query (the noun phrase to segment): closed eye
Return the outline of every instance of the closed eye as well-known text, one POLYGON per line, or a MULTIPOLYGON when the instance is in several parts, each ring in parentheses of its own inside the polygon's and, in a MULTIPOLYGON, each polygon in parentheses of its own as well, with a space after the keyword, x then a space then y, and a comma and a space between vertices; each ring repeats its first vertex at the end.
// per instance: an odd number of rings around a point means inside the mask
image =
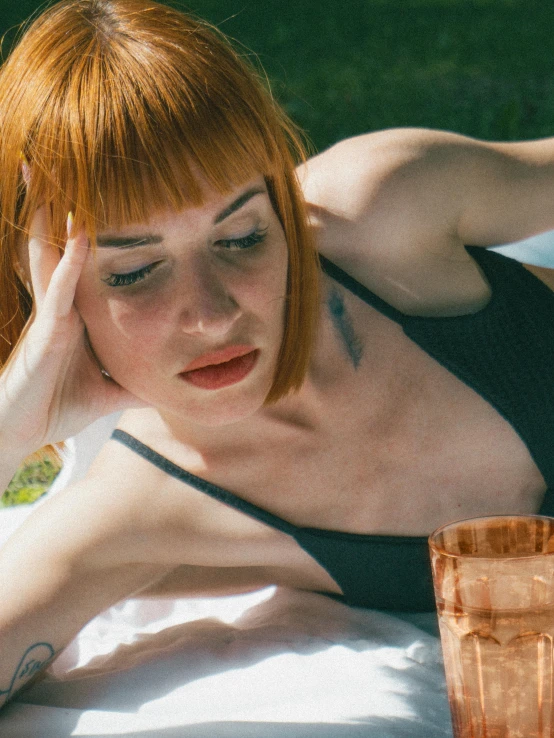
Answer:
POLYGON ((232 239, 222 239, 217 241, 216 244, 228 250, 239 250, 251 248, 265 240, 268 228, 261 230, 257 230, 245 237, 232 239))
MULTIPOLYGON (((130 286, 146 279, 151 272, 157 267, 160 262, 155 262, 138 270, 127 273, 113 273, 101 280, 109 286, 116 288, 130 286)), ((221 239, 216 242, 217 245, 228 251, 234 251, 250 249, 264 241, 266 237, 268 228, 261 230, 257 230, 250 234, 244 237, 231 239, 221 239)))
POLYGON ((156 267, 161 262, 155 262, 140 269, 129 273, 120 274, 116 273, 110 275, 102 280, 104 282, 111 287, 123 287, 132 285, 145 279, 156 267))

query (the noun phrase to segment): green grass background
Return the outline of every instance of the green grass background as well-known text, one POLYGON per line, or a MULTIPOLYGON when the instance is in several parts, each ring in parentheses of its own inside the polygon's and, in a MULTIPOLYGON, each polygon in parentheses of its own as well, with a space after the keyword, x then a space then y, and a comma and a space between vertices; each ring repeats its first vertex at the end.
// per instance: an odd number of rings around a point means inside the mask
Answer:
MULTIPOLYGON (((181 6, 213 22, 237 41, 243 52, 263 65, 274 95, 307 134, 318 151, 343 138, 368 131, 397 126, 420 126, 450 130, 490 140, 528 139, 551 135, 554 129, 554 3, 550 0, 343 0, 198 0, 181 6)), ((32 0, 0 0, 0 31, 6 34, 3 46, 4 57, 15 37, 18 25, 42 5, 32 0)), ((14 481, 7 501, 18 501, 18 489, 30 489, 28 482, 32 477, 35 490, 49 486, 54 469, 45 468, 43 481, 37 481, 41 469, 34 468, 14 481)))

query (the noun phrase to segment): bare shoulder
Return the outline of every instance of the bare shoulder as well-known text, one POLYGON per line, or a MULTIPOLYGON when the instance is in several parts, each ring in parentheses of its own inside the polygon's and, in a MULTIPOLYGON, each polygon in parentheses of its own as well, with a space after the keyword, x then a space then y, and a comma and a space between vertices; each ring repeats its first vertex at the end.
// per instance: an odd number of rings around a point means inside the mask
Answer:
POLYGON ((55 555, 61 560, 69 561, 77 557, 85 557, 90 553, 103 548, 111 559, 104 561, 106 565, 117 565, 123 562, 117 558, 121 553, 116 545, 130 528, 136 525, 146 498, 147 475, 135 474, 117 448, 108 450, 109 443, 99 452, 106 460, 105 467, 101 473, 97 467, 78 482, 69 485, 50 497, 34 511, 16 533, 16 537, 41 554, 55 555))
MULTIPOLYGON (((447 132, 424 129, 401 128, 381 131, 357 136, 343 140, 309 160, 299 168, 298 174, 307 202, 323 207, 329 207, 352 218, 365 216, 369 204, 378 205, 382 194, 400 194, 410 191, 414 197, 412 182, 427 178, 430 172, 440 173, 442 167, 452 165, 454 157, 467 155, 468 151, 481 149, 484 144, 468 137, 447 132)), ((429 188, 439 190, 439 185, 429 180, 429 188)))
POLYGON ((393 129, 350 138, 338 143, 307 162, 299 171, 299 177, 318 238, 321 252, 355 271, 369 264, 378 267, 381 260, 404 262, 438 253, 461 254, 457 227, 459 198, 456 194, 455 159, 477 144, 463 136, 424 129, 393 129))
POLYGON ((363 134, 342 140, 310 159, 299 167, 298 174, 307 200, 321 205, 330 204, 338 198, 349 209, 361 205, 368 196, 385 183, 396 173, 416 162, 420 163, 431 155, 442 157, 447 148, 465 147, 478 144, 471 139, 457 134, 427 129, 399 128, 363 134), (331 196, 333 201, 325 202, 331 196))
POLYGON ((231 508, 201 491, 187 480, 187 474, 199 477, 204 471, 201 456, 174 438, 145 410, 126 412, 118 426, 154 454, 149 459, 113 438, 101 448, 84 481, 87 515, 95 513, 93 546, 99 557, 108 555, 123 563, 146 561, 170 566, 187 565, 216 567, 249 565, 254 558, 262 565, 275 537, 274 531, 258 521, 231 508), (168 462, 164 467, 151 462, 156 456, 168 462), (181 469, 185 473, 177 476, 167 473, 172 469, 181 469))
MULTIPOLYGON (((340 142, 306 162, 298 171, 305 198, 315 214, 329 214, 364 229, 364 235, 374 237, 370 249, 400 250, 406 253, 454 243, 488 246, 516 241, 554 228, 554 215, 550 204, 554 196, 554 138, 516 142, 489 142, 445 131, 406 128, 387 130, 354 137, 340 142)), ((351 247, 355 253, 361 247, 357 244, 351 247)))
POLYGON ((455 182, 451 174, 453 154, 450 150, 470 145, 464 137, 442 132, 414 129, 399 129, 365 135, 342 141, 308 162, 299 173, 319 251, 389 303, 407 313, 432 315, 467 310, 488 300, 483 281, 464 248, 457 229, 459 199, 455 193, 455 182))
POLYGON ((219 566, 224 559, 217 550, 229 542, 229 536, 222 536, 219 546, 214 544, 217 540, 217 517, 212 521, 201 494, 183 484, 172 484, 167 475, 114 440, 110 440, 102 448, 90 472, 81 480, 59 491, 34 511, 3 548, 2 555, 9 555, 10 551, 26 550, 32 560, 56 562, 62 567, 108 571, 131 566, 147 566, 164 573, 180 565, 219 566))
MULTIPOLYGON (((434 315, 476 310, 488 300, 487 287, 463 245, 489 246, 517 241, 543 231, 554 229, 554 212, 550 206, 554 195, 554 139, 513 143, 487 142, 448 132, 406 128, 381 131, 344 140, 310 160, 299 169, 299 177, 320 251, 390 303, 409 313, 434 315)), ((539 277, 552 287, 552 272, 545 269, 539 277)))

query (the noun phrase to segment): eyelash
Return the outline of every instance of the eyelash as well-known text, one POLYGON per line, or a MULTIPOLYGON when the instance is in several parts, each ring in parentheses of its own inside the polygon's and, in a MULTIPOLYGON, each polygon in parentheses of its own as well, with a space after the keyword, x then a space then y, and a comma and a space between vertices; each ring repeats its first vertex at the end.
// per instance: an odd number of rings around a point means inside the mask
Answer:
MULTIPOLYGON (((109 287, 121 287, 130 286, 144 280, 157 266, 161 262, 155 262, 140 269, 129 273, 123 274, 113 273, 103 280, 109 287)), ((229 251, 238 251, 252 248, 265 240, 267 229, 262 230, 257 230, 243 238, 219 240, 216 243, 229 251)))
POLYGON ((115 273, 102 280, 110 287, 120 287, 129 286, 143 280, 152 272, 159 262, 156 262, 140 269, 126 274, 119 274, 115 273))
POLYGON ((222 240, 218 241, 217 244, 232 244, 232 246, 224 246, 224 248, 233 251, 251 248, 260 243, 265 239, 267 233, 267 229, 262 230, 257 230, 243 238, 222 240))

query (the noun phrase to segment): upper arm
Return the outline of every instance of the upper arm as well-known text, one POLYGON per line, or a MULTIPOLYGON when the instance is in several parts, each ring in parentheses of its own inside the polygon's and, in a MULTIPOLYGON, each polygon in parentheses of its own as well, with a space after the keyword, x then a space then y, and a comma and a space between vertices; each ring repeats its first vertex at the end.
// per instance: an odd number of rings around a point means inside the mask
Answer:
MULTIPOLYGON (((284 534, 169 475, 124 445, 112 439, 105 444, 90 469, 87 484, 95 493, 89 497, 88 508, 95 515, 93 536, 88 533, 90 554, 97 560, 125 563, 149 562, 167 566, 239 567, 252 565, 253 560, 262 566, 273 560, 275 546, 279 544, 284 534)), ((162 441, 150 430, 146 433, 135 417, 134 422, 120 423, 127 430, 175 463, 182 463, 181 444, 162 441)))
POLYGON ((535 141, 508 143, 495 143, 473 142, 464 152, 459 165, 463 187, 458 218, 458 231, 464 243, 487 246, 518 241, 538 233, 554 229, 554 138, 535 141))
POLYGON ((47 602, 62 592, 65 598, 73 600, 73 609, 75 613, 82 611, 80 618, 93 614, 130 595, 168 572, 168 567, 147 559, 128 561, 118 555, 117 545, 110 550, 109 536, 125 530, 125 509, 103 507, 100 497, 93 494, 95 488, 84 480, 64 489, 34 511, 0 549, 0 592, 2 592, 0 617, 4 615, 11 597, 25 605, 34 600, 47 602), (101 546, 108 549, 107 555, 103 557, 95 555, 101 546))
MULTIPOLYGON (((351 229, 353 237, 344 245, 344 249, 363 249, 364 253, 385 252, 403 257, 428 252, 457 252, 462 244, 492 245, 514 241, 554 228, 554 139, 519 143, 489 143, 450 133, 420 129, 395 129, 345 140, 311 160, 299 172, 308 203, 328 210, 351 229)), ((352 258, 365 255, 353 253, 352 258)))

